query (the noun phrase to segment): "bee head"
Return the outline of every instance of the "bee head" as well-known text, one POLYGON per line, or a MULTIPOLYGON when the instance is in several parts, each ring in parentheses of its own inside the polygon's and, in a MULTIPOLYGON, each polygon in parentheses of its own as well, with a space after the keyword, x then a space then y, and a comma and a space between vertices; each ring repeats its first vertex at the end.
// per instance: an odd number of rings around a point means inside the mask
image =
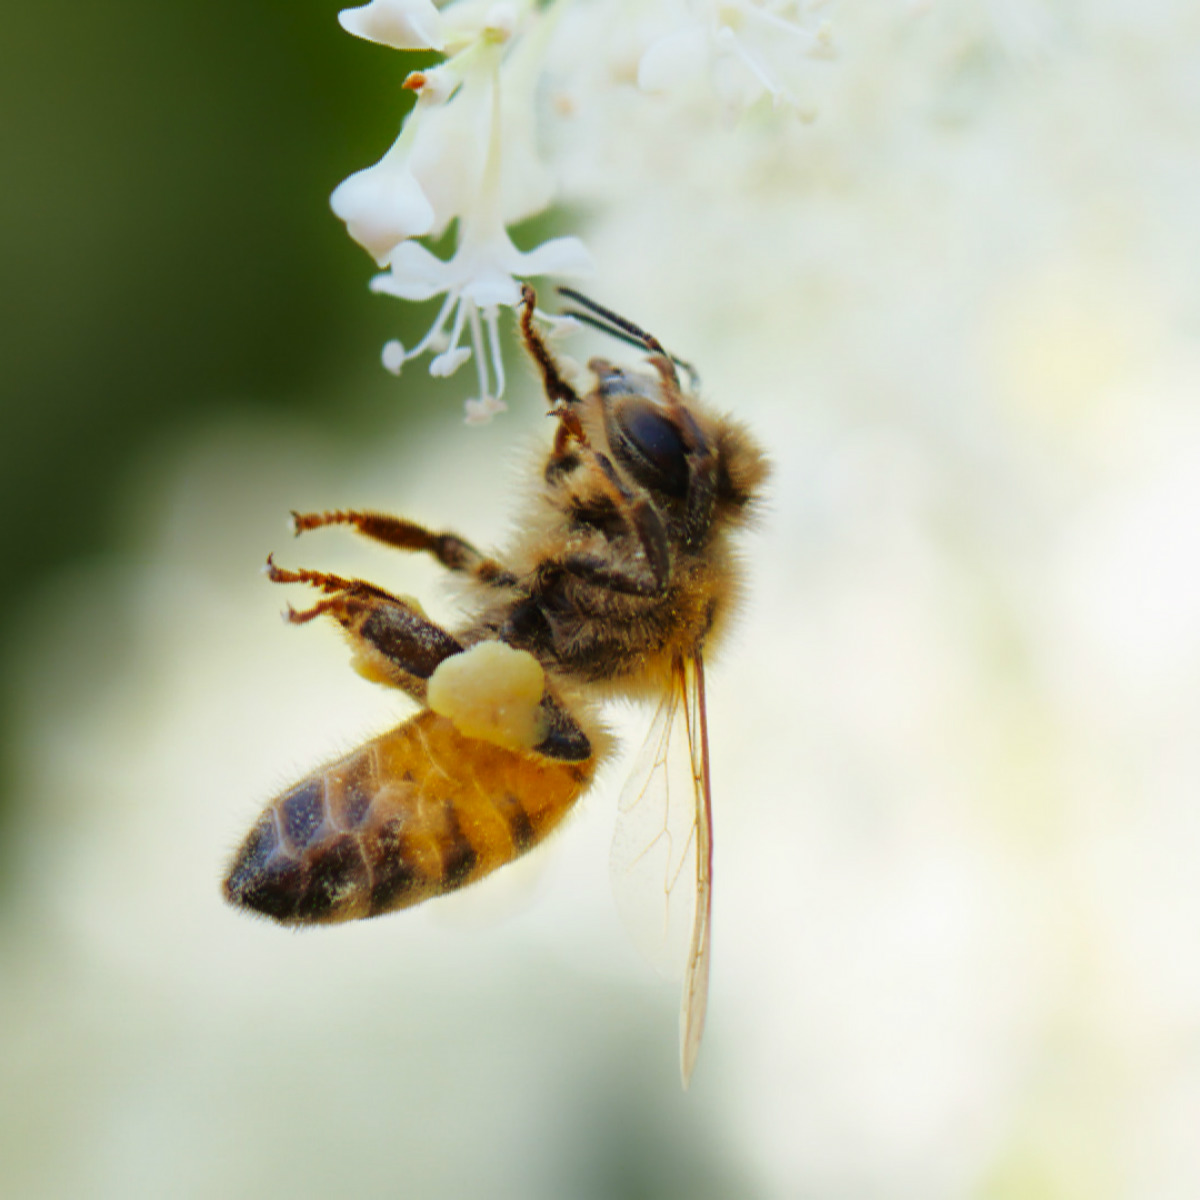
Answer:
POLYGON ((688 541, 702 541, 715 521, 736 520, 751 510, 769 471, 769 464, 747 429, 735 420, 707 413, 696 395, 699 375, 691 365, 668 352, 656 337, 572 289, 562 288, 558 291, 581 307, 569 314, 617 339, 646 350, 652 372, 619 367, 600 357, 588 362, 597 384, 586 399, 602 410, 593 416, 602 427, 614 458, 635 482, 665 500, 678 502, 683 509, 688 541), (679 368, 688 376, 688 390, 681 384, 679 368))
POLYGON ((606 435, 613 454, 636 482, 648 488, 675 498, 682 498, 688 493, 689 472, 688 454, 703 441, 693 420, 686 429, 681 421, 682 414, 663 401, 661 382, 642 373, 625 370, 600 359, 593 359, 588 365, 598 379, 594 394, 601 404, 606 435))
POLYGON ((619 367, 603 359, 593 359, 588 364, 597 381, 585 404, 591 408, 589 424, 602 426, 612 457, 630 479, 672 507, 682 510, 693 541, 703 541, 709 528, 715 523, 737 523, 752 512, 770 470, 766 457, 746 427, 732 418, 709 412, 697 396, 682 389, 672 359, 657 353, 648 360, 655 372, 619 367))

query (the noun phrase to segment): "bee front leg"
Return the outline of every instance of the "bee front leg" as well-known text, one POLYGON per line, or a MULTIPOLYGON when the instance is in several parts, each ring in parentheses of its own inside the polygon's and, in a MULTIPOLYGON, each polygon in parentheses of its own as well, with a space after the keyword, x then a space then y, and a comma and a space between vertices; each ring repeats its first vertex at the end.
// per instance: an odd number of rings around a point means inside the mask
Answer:
POLYGON ((670 546, 662 516, 649 498, 631 489, 622 481, 607 456, 585 448, 592 462, 591 487, 576 500, 576 511, 584 520, 593 505, 599 521, 596 536, 604 539, 605 544, 599 552, 573 551, 556 558, 549 566, 551 573, 565 572, 614 591, 647 597, 662 596, 670 582, 671 560, 670 546))
MULTIPOLYGON (((561 402, 565 406, 577 405, 580 401, 579 395, 566 380, 542 336, 533 324, 536 307, 536 293, 528 283, 522 286, 522 300, 520 320, 521 337, 526 350, 537 366, 541 375, 545 394, 552 406, 561 402)), ((578 418, 573 421, 578 430, 578 418)))

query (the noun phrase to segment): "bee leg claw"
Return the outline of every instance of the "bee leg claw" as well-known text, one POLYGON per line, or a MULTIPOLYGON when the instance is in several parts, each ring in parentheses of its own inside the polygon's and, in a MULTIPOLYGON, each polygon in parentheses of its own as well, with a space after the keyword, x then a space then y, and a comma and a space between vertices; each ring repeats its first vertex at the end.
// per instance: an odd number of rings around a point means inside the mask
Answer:
POLYGON ((291 605, 287 605, 282 614, 285 621, 290 624, 303 624, 308 623, 328 610, 336 602, 333 600, 322 600, 308 609, 298 610, 291 605))

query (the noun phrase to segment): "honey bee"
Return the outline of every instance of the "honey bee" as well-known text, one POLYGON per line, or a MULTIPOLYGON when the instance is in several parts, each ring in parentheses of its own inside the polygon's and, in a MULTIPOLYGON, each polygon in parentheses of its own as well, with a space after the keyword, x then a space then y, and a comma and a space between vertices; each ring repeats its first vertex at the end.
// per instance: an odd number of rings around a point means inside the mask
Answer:
POLYGON ((612 863, 618 898, 627 909, 650 903, 655 920, 632 919, 652 956, 682 969, 681 1074, 687 1087, 704 1027, 709 966, 712 868, 712 822, 703 654, 718 640, 739 599, 740 575, 732 542, 752 512, 769 469, 765 457, 741 423, 709 412, 681 383, 675 360, 652 335, 576 292, 560 289, 579 308, 569 314, 645 350, 649 369, 627 369, 598 358, 588 364, 596 383, 584 396, 570 384, 534 324, 536 296, 525 287, 520 314, 521 340, 539 371, 556 428, 536 495, 512 547, 490 558, 455 533, 435 533, 401 518, 363 511, 292 514, 296 534, 339 524, 393 548, 426 552, 463 578, 470 617, 452 634, 427 618, 417 604, 361 580, 267 564, 272 582, 308 584, 325 595, 310 608, 286 613, 295 624, 328 615, 345 630, 360 672, 409 694, 422 708, 401 725, 313 773, 270 802, 235 854, 223 886, 227 900, 288 924, 339 922, 404 908, 478 880, 548 837, 590 783, 611 742, 597 716, 598 703, 611 696, 659 699, 649 739, 621 796, 612 863))

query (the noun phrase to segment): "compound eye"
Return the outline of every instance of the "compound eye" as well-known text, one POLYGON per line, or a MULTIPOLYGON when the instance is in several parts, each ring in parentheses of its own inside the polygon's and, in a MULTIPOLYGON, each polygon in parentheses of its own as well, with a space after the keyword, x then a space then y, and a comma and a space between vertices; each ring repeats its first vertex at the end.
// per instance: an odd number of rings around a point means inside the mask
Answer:
POLYGON ((686 494, 689 474, 685 446, 679 430, 655 405, 644 401, 632 401, 619 406, 615 414, 616 424, 622 436, 624 455, 630 468, 643 484, 680 497, 686 494))

